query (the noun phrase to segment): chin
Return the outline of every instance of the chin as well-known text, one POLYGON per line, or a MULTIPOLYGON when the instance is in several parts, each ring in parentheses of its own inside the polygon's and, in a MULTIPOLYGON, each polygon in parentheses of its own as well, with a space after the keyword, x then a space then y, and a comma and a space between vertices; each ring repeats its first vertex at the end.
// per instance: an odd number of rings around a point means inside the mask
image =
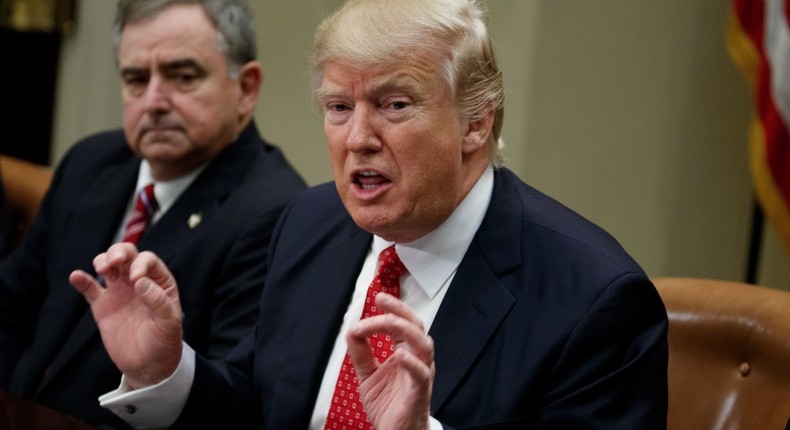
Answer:
POLYGON ((370 213, 365 214, 359 213, 364 211, 357 210, 355 211, 350 211, 354 222, 361 228, 369 232, 384 238, 386 239, 389 233, 393 228, 392 223, 384 221, 381 215, 377 216, 370 213))

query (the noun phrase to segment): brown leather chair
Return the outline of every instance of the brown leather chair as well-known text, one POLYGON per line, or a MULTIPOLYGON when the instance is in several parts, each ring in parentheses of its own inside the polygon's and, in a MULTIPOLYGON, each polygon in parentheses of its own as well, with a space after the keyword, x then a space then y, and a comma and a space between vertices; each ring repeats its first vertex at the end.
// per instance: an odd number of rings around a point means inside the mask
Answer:
POLYGON ((668 429, 673 430, 754 430, 785 429, 790 415, 790 292, 737 282, 688 278, 655 278, 654 282, 666 306, 669 319, 669 396, 668 429))
POLYGON ((15 241, 17 245, 37 213, 42 200, 51 182, 53 173, 50 167, 33 163, 6 155, 0 155, 0 172, 8 204, 17 227, 15 241))

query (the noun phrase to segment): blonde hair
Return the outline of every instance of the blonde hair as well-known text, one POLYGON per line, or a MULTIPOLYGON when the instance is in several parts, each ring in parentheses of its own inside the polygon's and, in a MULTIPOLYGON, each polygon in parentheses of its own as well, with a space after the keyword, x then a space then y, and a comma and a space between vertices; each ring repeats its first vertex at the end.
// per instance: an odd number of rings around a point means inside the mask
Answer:
POLYGON ((500 137, 504 113, 504 93, 501 73, 497 67, 493 47, 486 27, 487 13, 476 0, 349 0, 344 6, 322 22, 316 31, 312 59, 312 84, 314 93, 320 88, 325 63, 331 59, 358 65, 381 66, 397 66, 419 55, 425 58, 434 58, 441 62, 441 68, 454 97, 459 112, 471 121, 478 120, 494 109, 495 115, 489 147, 490 160, 497 166, 502 164, 500 137))

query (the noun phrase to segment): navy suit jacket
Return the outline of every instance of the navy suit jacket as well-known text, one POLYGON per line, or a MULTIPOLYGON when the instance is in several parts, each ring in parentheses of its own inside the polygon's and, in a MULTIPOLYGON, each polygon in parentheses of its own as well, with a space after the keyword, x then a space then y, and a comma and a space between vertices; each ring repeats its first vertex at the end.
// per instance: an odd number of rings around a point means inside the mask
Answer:
MULTIPOLYGON (((667 315, 661 299, 645 274, 612 237, 575 213, 520 181, 511 171, 496 170, 493 197, 483 221, 461 263, 429 331, 435 342, 436 375, 431 404, 432 415, 449 428, 634 429, 666 429, 667 395, 667 315)), ((357 227, 344 208, 332 183, 303 192, 285 211, 276 230, 270 254, 270 269, 257 327, 222 364, 198 357, 195 380, 187 405, 175 426, 213 425, 220 428, 306 429, 324 370, 373 236, 357 227)))
MULTIPOLYGON (((33 399, 56 410, 94 424, 108 421, 113 415, 98 405, 97 397, 116 388, 121 377, 103 347, 94 321, 83 297, 68 284, 69 273, 78 268, 93 274, 92 259, 112 243, 135 187, 140 159, 130 151, 120 130, 96 135, 76 145, 61 162, 39 213, 20 248, 0 264, 0 387, 33 399)), ((259 298, 267 270, 268 244, 278 216, 289 200, 306 185, 277 149, 262 141, 253 123, 208 165, 162 217, 144 233, 137 247, 155 252, 166 262, 179 284, 184 314, 184 335, 188 342, 208 357, 220 358, 233 348, 256 321, 259 298), (202 222, 189 224, 190 217, 202 222)))

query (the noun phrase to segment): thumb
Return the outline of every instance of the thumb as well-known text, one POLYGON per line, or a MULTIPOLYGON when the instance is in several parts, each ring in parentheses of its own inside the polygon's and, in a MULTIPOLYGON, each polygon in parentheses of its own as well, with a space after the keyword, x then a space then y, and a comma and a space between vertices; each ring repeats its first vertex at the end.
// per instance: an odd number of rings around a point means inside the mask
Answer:
POLYGON ((135 291, 137 295, 142 301, 151 311, 155 317, 162 319, 180 318, 180 305, 177 294, 174 301, 173 297, 169 296, 162 287, 147 277, 142 277, 135 284, 135 291))

